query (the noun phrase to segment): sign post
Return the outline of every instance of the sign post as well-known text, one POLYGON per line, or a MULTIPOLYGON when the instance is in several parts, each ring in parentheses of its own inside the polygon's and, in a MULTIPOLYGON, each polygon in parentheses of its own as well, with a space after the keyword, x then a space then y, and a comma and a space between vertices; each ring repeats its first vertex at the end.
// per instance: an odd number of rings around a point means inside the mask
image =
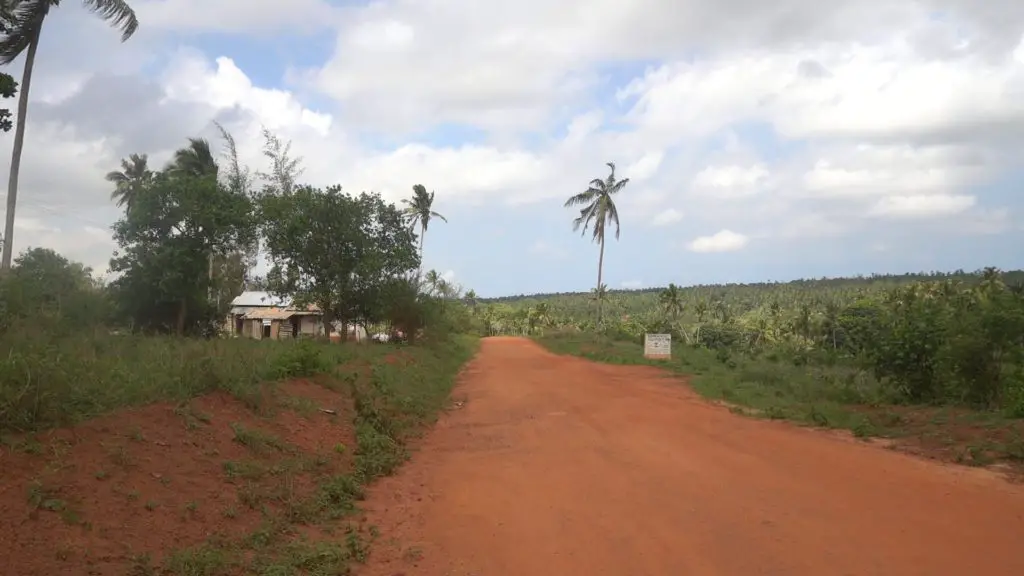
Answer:
POLYGON ((644 338, 644 357, 648 359, 655 359, 664 360, 671 359, 671 334, 655 334, 645 333, 644 338))

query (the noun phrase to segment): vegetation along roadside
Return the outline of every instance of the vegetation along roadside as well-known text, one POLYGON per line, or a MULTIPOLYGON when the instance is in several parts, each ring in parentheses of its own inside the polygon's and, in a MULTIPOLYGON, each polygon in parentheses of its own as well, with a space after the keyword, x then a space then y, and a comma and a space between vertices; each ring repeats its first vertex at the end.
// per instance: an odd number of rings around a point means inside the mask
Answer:
MULTIPOLYGON (((4 573, 32 574, 65 573, 73 566, 92 573, 202 575, 235 574, 344 574, 352 562, 363 560, 376 533, 372 526, 361 525, 356 512, 366 484, 391 472, 406 459, 406 443, 443 409, 459 368, 475 351, 475 337, 448 336, 412 346, 302 343, 290 345, 212 347, 201 360, 197 349, 184 351, 187 368, 177 370, 183 382, 200 373, 196 368, 226 361, 232 367, 219 372, 219 382, 191 388, 168 383, 175 373, 148 380, 140 362, 134 380, 144 384, 133 389, 126 374, 105 402, 139 400, 138 405, 91 418, 75 426, 28 433, 5 433, 2 451, 4 490, 0 491, 0 539, 5 545, 4 573), (276 382, 255 384, 260 374, 286 378, 276 382)), ((98 405, 88 403, 73 419, 92 414, 98 405)), ((131 370, 126 362, 116 368, 131 370)))
POLYGON ((374 193, 349 194, 337 186, 315 188, 298 183, 298 160, 289 157, 289 145, 264 132, 269 173, 253 172, 239 163, 233 138, 222 129, 226 152, 219 159, 207 140, 192 137, 162 170, 150 170, 147 154, 133 154, 107 176, 122 215, 113 227, 117 249, 105 278, 45 247, 25 249, 0 276, 0 535, 1 574, 162 574, 179 576, 341 574, 366 556, 376 530, 360 523, 357 506, 366 485, 405 461, 408 441, 442 410, 460 367, 474 354, 479 327, 456 284, 432 271, 422 272, 422 239, 428 218, 444 219, 433 208, 433 195, 419 185, 403 210, 374 193), (267 304, 255 307, 233 305, 242 293, 257 294, 267 304), (260 253, 271 265, 263 277, 253 273, 260 253))
POLYGON ((494 304, 524 310, 535 319, 524 326, 540 343, 556 353, 573 354, 604 362, 652 364, 688 376, 689 384, 704 397, 729 404, 736 411, 767 418, 789 420, 812 426, 847 429, 860 438, 882 438, 890 446, 944 460, 979 466, 996 465, 1018 473, 1024 469, 1024 295, 1018 274, 989 269, 978 272, 924 277, 881 277, 742 286, 677 287, 645 292, 621 292, 608 298, 618 315, 587 332, 576 327, 588 319, 587 297, 551 296, 494 304), (643 360, 642 341, 644 331, 673 334, 673 358, 668 361, 643 360))

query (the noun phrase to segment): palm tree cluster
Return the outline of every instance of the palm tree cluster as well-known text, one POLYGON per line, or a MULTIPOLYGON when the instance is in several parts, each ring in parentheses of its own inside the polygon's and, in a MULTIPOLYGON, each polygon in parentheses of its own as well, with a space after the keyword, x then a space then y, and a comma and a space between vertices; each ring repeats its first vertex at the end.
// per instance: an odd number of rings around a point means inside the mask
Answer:
POLYGON ((594 331, 639 342, 647 332, 671 333, 682 344, 742 354, 778 354, 799 359, 818 354, 850 359, 891 384, 911 401, 970 402, 991 405, 1018 402, 1024 412, 1024 386, 1016 386, 1024 372, 1024 271, 1006 272, 988 268, 974 273, 932 274, 804 281, 776 284, 680 287, 672 284, 662 289, 606 292, 602 297, 609 314, 599 326, 590 315, 594 294, 537 295, 499 302, 482 302, 479 314, 499 329, 594 331), (543 309, 544 323, 529 323, 529 318, 543 309))

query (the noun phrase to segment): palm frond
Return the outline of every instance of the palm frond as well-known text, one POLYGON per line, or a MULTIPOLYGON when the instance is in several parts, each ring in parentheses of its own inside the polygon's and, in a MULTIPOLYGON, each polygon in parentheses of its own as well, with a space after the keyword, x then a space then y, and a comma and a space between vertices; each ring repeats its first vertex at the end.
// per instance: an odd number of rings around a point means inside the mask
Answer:
POLYGON ((24 52, 38 35, 41 29, 42 24, 52 5, 52 0, 21 0, 11 10, 6 32, 0 39, 0 65, 8 65, 24 52))
POLYGON ((128 40, 137 30, 139 23, 134 11, 125 0, 83 0, 83 4, 92 12, 116 28, 120 29, 122 42, 128 40))
POLYGON ((630 180, 628 177, 616 182, 606 190, 609 195, 613 195, 621 191, 630 180))
POLYGON ((570 207, 583 205, 592 203, 597 196, 601 193, 599 189, 595 189, 593 186, 584 192, 571 196, 562 207, 570 207))
POLYGON ((620 226, 619 217, 616 206, 612 200, 609 197, 606 204, 607 220, 613 222, 615 226, 615 238, 618 240, 620 236, 620 226))

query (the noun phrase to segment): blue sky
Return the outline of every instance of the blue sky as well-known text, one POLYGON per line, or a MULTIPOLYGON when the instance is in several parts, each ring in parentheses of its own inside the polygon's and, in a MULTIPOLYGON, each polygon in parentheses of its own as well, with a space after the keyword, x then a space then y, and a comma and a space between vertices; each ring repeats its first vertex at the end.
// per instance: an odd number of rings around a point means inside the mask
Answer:
POLYGON ((426 264, 485 296, 591 289, 596 281, 597 246, 571 231, 572 210, 561 208, 565 198, 606 174, 609 160, 631 181, 619 198, 623 237, 607 245, 605 280, 610 288, 773 280, 880 272, 1019 267, 1024 151, 1024 16, 1000 0, 980 14, 972 3, 950 0, 937 20, 925 4, 898 0, 881 10, 867 0, 843 0, 827 9, 808 0, 753 7, 738 0, 709 4, 688 0, 663 0, 496 4, 486 11, 468 0, 337 3, 301 0, 287 10, 265 0, 199 0, 139 0, 140 33, 126 44, 74 3, 61 6, 47 26, 32 96, 16 245, 46 245, 102 270, 114 247, 103 232, 116 217, 103 174, 130 152, 145 152, 159 162, 191 135, 213 135, 212 120, 222 121, 237 137, 247 164, 261 170, 259 127, 267 125, 303 157, 304 179, 315 185, 341 184, 350 191, 373 190, 398 201, 418 182, 437 192, 436 207, 450 222, 433 222, 426 240, 426 264), (105 73, 119 76, 100 101, 84 87, 105 73))

